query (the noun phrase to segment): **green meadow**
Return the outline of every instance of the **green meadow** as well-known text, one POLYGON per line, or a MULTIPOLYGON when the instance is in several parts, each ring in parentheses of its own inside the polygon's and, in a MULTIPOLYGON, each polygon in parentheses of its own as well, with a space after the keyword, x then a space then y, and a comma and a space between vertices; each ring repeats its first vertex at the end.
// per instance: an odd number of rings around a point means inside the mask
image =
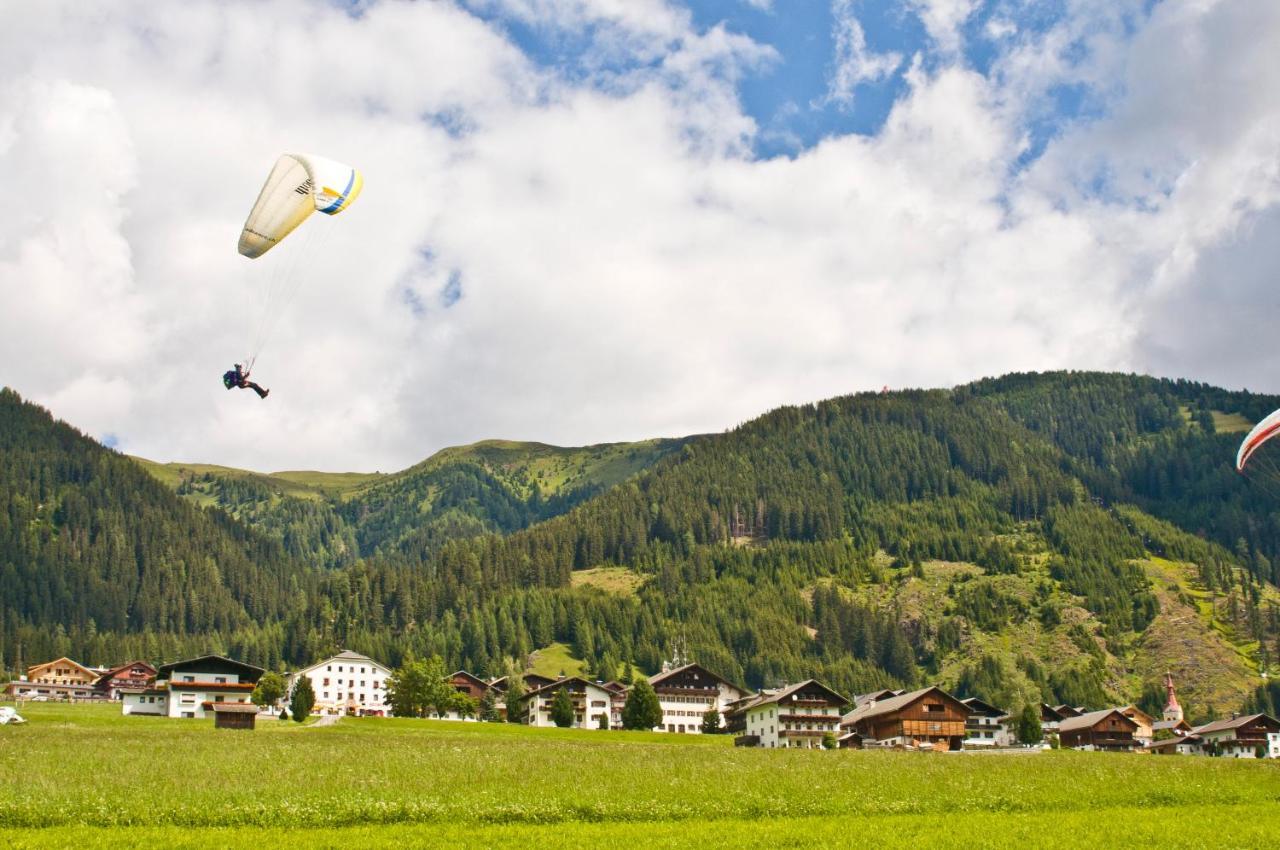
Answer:
POLYGON ((504 846, 584 847, 624 841, 637 847, 888 847, 921 840, 940 847, 1259 847, 1280 835, 1280 764, 1199 758, 1045 752, 1012 755, 734 749, 730 740, 642 733, 554 730, 446 721, 347 719, 325 728, 267 720, 255 732, 214 731, 212 722, 120 717, 113 706, 25 705, 26 726, 0 728, 0 847, 234 846, 367 847, 504 846))

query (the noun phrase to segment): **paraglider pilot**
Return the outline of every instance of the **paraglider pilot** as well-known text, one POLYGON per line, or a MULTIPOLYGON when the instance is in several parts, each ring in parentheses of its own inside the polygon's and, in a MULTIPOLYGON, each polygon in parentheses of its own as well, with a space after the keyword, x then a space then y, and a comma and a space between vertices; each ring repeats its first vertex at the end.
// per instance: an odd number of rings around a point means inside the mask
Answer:
POLYGON ((249 372, 243 370, 241 364, 235 364, 234 370, 230 370, 223 374, 224 387, 229 390, 233 388, 246 388, 254 390, 260 397, 265 399, 269 393, 269 389, 264 389, 256 383, 249 380, 249 372))

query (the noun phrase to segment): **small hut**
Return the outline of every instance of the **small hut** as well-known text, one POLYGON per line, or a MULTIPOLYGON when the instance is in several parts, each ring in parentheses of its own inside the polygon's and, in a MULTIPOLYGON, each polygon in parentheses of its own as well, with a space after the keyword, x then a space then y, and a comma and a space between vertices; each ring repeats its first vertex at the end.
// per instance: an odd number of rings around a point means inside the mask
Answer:
POLYGON ((214 714, 215 720, 215 728, 222 729, 242 729, 253 730, 255 726, 255 720, 259 710, 258 706, 251 703, 240 703, 214 702, 210 707, 214 714))

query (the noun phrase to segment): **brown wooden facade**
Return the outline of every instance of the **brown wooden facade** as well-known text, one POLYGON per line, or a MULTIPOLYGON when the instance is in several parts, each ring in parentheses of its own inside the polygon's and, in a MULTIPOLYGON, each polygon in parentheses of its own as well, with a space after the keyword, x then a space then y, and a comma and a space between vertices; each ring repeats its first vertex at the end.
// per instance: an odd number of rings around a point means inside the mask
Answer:
POLYGON ((960 700, 935 686, 887 699, 865 703, 845 717, 842 727, 846 731, 857 731, 865 742, 877 742, 883 745, 950 750, 961 750, 966 734, 966 722, 971 710, 960 700))
POLYGON ((1131 751, 1136 745, 1135 734, 1138 729, 1138 723, 1115 708, 1087 713, 1078 717, 1065 719, 1059 726, 1059 739, 1062 746, 1069 748, 1114 751, 1131 751))

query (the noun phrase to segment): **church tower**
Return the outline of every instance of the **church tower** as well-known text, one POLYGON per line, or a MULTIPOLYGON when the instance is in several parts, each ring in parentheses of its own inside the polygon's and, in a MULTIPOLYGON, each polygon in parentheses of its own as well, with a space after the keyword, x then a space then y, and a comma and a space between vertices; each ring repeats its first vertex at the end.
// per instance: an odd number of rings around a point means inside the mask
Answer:
POLYGON ((1183 711, 1176 698, 1171 672, 1167 672, 1165 678, 1165 684, 1167 695, 1166 705, 1163 712, 1163 720, 1170 722, 1177 722, 1183 720, 1183 711))

